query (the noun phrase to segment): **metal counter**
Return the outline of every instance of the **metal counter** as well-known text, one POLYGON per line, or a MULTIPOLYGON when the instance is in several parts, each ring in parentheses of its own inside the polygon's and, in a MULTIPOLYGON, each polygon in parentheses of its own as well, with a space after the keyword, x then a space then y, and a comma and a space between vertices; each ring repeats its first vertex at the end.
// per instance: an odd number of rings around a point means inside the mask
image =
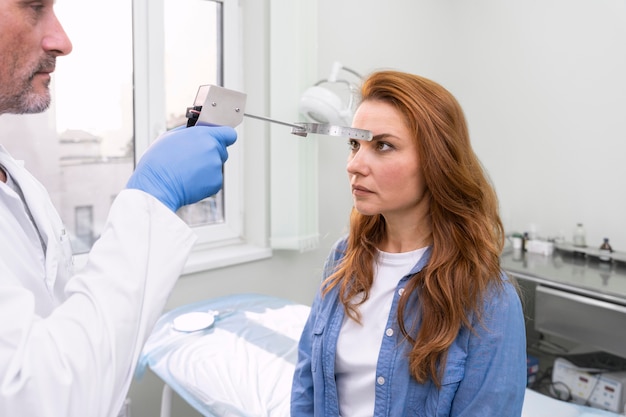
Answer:
POLYGON ((501 266, 511 276, 515 278, 522 284, 530 283, 534 293, 532 298, 534 327, 537 331, 558 336, 626 358, 626 269, 626 264, 616 261, 604 262, 593 257, 555 250, 554 255, 548 256, 531 253, 507 252, 501 258, 501 266))

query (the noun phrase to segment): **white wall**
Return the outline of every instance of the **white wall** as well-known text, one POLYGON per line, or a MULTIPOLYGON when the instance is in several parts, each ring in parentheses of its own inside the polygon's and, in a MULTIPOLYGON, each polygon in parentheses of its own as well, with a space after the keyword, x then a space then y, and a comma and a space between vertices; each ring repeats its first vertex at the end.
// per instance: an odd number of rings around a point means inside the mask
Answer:
MULTIPOLYGON (((585 222, 589 242, 600 245, 602 236, 610 237, 615 249, 626 251, 626 166, 623 162, 626 149, 626 0, 526 0, 522 1, 476 0, 469 2, 450 0, 317 0, 318 15, 300 23, 304 28, 317 22, 318 48, 307 52, 316 55, 319 78, 326 78, 334 60, 363 73, 380 68, 393 68, 424 75, 446 86, 459 100, 466 111, 475 149, 492 177, 500 197, 503 217, 508 231, 524 231, 534 224, 540 235, 553 236, 562 232, 569 239, 576 222, 585 222)), ((169 308, 201 299, 238 292, 261 292, 309 303, 318 284, 323 261, 332 243, 344 232, 351 203, 344 166, 348 148, 344 139, 319 140, 320 249, 309 252, 276 251, 271 259, 184 277, 180 280, 170 300, 169 308)), ((269 21, 269 0, 242 0, 246 13, 244 41, 246 48, 245 68, 248 105, 260 114, 270 108, 269 85, 269 64, 268 24, 282 24, 269 21)), ((150 374, 132 386, 132 417, 158 416, 161 383, 150 374)), ((199 415, 177 399, 174 415, 182 417, 199 415)), ((267 130, 259 133, 259 140, 267 144, 267 130)), ((255 155, 247 155, 247 164, 254 166, 255 155)))
POLYGON ((615 250, 626 251, 626 47, 626 2, 622 0, 546 0, 518 1, 480 0, 468 2, 449 0, 398 0, 391 2, 368 0, 319 0, 319 71, 324 74, 335 59, 364 72, 386 66, 427 76, 443 84, 459 99, 466 112, 475 149, 492 177, 501 200, 502 216, 508 231, 527 231, 534 227, 540 235, 550 237, 561 235, 570 240, 575 224, 582 221, 587 229, 588 244, 600 246, 603 237, 609 237, 615 250))

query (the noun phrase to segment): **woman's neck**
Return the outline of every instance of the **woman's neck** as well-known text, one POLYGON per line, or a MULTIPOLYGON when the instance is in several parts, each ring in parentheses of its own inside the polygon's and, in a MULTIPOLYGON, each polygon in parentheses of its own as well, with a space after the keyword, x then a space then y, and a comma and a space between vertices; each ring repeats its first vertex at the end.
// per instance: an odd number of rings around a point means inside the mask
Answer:
POLYGON ((432 243, 432 230, 429 223, 423 222, 407 227, 397 227, 387 224, 386 236, 380 245, 379 249, 385 252, 398 253, 408 252, 426 247, 432 243))
POLYGON ((401 209, 389 212, 382 213, 385 220, 386 235, 380 245, 379 249, 386 252, 395 253, 402 253, 420 249, 432 244, 432 228, 430 212, 430 194, 428 190, 416 204, 403 210, 401 209))

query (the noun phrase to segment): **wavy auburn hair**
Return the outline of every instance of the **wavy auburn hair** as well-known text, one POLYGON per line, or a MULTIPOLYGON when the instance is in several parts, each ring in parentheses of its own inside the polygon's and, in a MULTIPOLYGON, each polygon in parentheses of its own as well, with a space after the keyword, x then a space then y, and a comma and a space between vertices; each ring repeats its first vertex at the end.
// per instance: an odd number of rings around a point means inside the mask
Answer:
MULTIPOLYGON (((380 71, 372 74, 364 81, 361 90, 361 101, 378 101, 390 104, 403 116, 416 144, 430 198, 430 217, 432 232, 432 247, 430 260, 425 268, 410 279, 398 307, 398 322, 402 333, 412 344, 409 369, 416 380, 423 383, 430 377, 439 388, 447 352, 462 326, 472 329, 472 315, 480 320, 482 301, 491 286, 501 287, 499 256, 504 243, 504 231, 498 212, 498 197, 471 146, 465 117, 459 104, 449 91, 433 81, 416 75, 395 71, 380 71), (416 312, 411 321, 405 321, 406 311, 416 312), (416 338, 410 336, 410 330, 419 327, 416 338)), ((350 219, 350 230, 345 255, 335 271, 325 282, 325 293, 339 285, 341 301, 348 315, 354 319, 359 320, 357 295, 362 294, 361 303, 367 299, 372 285, 377 248, 385 236, 386 224, 383 215, 366 216, 358 213, 353 207, 350 219)))

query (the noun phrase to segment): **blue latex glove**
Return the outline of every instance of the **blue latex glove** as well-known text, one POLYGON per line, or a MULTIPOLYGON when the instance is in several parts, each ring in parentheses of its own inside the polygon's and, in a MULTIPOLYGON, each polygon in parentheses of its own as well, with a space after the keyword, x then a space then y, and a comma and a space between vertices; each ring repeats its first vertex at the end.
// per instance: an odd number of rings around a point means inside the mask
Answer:
POLYGON ((195 126, 187 128, 177 128, 164 133, 152 144, 141 158, 134 172, 127 183, 127 188, 142 190, 152 195, 163 203, 174 212, 183 206, 195 203, 215 194, 221 189, 223 181, 222 167, 228 156, 227 147, 235 142, 237 135, 233 128, 222 126, 195 126))

